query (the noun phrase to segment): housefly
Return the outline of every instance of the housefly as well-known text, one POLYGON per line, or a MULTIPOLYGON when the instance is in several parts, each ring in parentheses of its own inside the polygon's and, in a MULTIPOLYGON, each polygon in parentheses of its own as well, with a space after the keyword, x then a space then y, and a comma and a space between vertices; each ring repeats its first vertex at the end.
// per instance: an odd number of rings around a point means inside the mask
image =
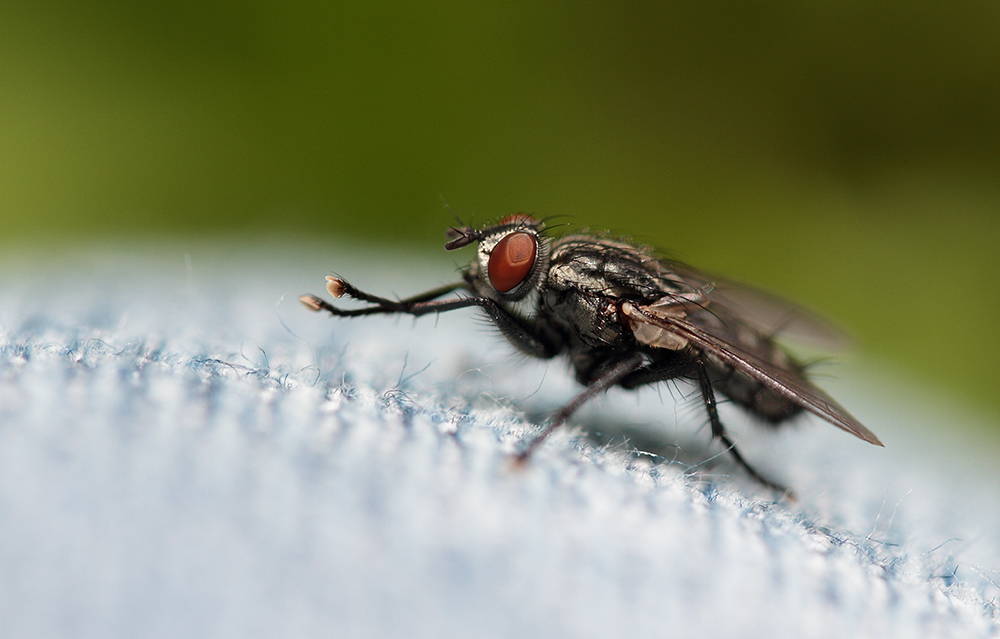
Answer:
POLYGON ((872 444, 882 446, 878 438, 835 401, 807 379, 804 367, 777 344, 774 336, 804 337, 816 343, 838 334, 821 319, 766 293, 710 277, 680 263, 659 258, 648 248, 584 231, 555 238, 546 234, 544 222, 520 213, 483 228, 460 226, 448 230, 447 251, 478 244, 477 256, 462 272, 461 281, 397 301, 363 292, 339 277, 327 277, 327 291, 335 298, 347 296, 369 305, 345 310, 311 294, 299 298, 309 309, 343 317, 389 314, 423 315, 479 306, 511 344, 527 355, 547 359, 565 354, 584 390, 559 410, 539 435, 521 448, 516 457, 522 462, 584 403, 613 386, 631 389, 679 378, 696 384, 707 412, 711 431, 744 470, 763 485, 785 490, 756 471, 740 454, 720 421, 716 396, 717 391, 765 422, 777 425, 805 410, 872 444), (455 291, 465 291, 465 296, 440 299, 455 291))

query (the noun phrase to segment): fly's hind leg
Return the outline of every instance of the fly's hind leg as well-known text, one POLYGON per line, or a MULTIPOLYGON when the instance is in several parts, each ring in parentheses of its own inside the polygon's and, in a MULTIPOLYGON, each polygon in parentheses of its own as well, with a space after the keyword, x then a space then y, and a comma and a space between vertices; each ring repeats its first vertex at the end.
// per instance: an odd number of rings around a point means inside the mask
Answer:
POLYGON ((699 359, 658 362, 642 368, 625 377, 619 384, 625 388, 632 389, 640 386, 682 377, 695 376, 708 414, 713 438, 718 439, 726 448, 737 464, 741 467, 757 482, 774 490, 792 496, 789 490, 780 484, 765 477, 752 467, 740 453, 724 428, 718 413, 717 402, 711 380, 703 363, 699 359))
POLYGON ((718 415, 717 403, 709 375, 704 365, 700 360, 696 360, 695 369, 704 402, 709 416, 713 437, 719 439, 737 463, 752 477, 760 483, 778 492, 784 493, 792 497, 790 491, 782 485, 763 476, 750 465, 743 457, 725 430, 718 415))

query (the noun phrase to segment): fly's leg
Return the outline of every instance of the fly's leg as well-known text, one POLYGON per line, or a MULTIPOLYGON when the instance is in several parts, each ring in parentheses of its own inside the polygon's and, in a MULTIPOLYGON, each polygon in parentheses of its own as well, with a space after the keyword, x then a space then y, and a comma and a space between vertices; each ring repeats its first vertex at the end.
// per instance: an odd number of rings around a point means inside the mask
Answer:
POLYGON ((585 403, 598 394, 619 383, 624 378, 633 373, 642 365, 643 357, 640 353, 634 353, 609 367, 588 385, 586 389, 573 398, 569 403, 562 407, 540 434, 523 448, 515 457, 515 462, 524 462, 532 453, 553 431, 564 423, 578 409, 585 403))
POLYGON ((386 313, 397 313, 421 314, 433 312, 433 308, 422 312, 414 313, 414 309, 419 311, 426 303, 452 292, 467 287, 463 281, 439 287, 411 297, 400 300, 393 300, 373 295, 360 290, 341 278, 327 276, 327 290, 335 299, 345 295, 355 299, 373 304, 374 306, 358 309, 340 309, 314 295, 303 295, 299 299, 309 309, 315 311, 324 310, 336 316, 355 316, 386 313))
POLYGON ((640 386, 691 375, 696 377, 708 415, 713 438, 718 439, 726 448, 738 465, 759 483, 776 491, 791 495, 787 488, 763 476, 746 461, 725 430, 718 413, 717 402, 710 378, 703 362, 697 359, 690 360, 659 362, 635 371, 622 380, 621 384, 624 388, 633 389, 640 386))
POLYGON ((742 456, 724 429, 718 414, 717 403, 709 375, 703 363, 699 360, 695 360, 695 369, 702 395, 709 417, 713 437, 717 438, 727 449, 736 462, 752 477, 761 484, 779 492, 792 496, 787 488, 765 477, 755 470, 742 456))
POLYGON ((339 308, 314 295, 303 295, 299 299, 309 310, 326 312, 339 317, 353 317, 383 314, 407 314, 417 317, 430 314, 477 306, 483 309, 498 328, 512 344, 527 355, 542 358, 550 358, 561 352, 563 345, 556 335, 547 331, 539 324, 532 324, 508 311, 491 298, 472 296, 441 300, 437 298, 460 289, 468 288, 464 282, 447 285, 401 300, 394 300, 373 295, 362 291, 340 278, 328 277, 327 282, 327 291, 336 298, 347 296, 373 305, 355 309, 339 308))

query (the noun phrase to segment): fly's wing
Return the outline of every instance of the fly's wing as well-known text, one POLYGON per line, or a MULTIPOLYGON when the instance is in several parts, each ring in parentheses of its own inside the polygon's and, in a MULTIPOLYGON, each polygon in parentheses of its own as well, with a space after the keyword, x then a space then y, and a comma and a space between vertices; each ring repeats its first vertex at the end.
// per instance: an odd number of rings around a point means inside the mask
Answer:
MULTIPOLYGON (((749 352, 721 335, 716 335, 711 328, 702 327, 690 321, 688 314, 682 307, 687 306, 692 302, 686 301, 679 304, 664 304, 636 307, 629 303, 623 304, 623 312, 635 323, 644 324, 674 336, 681 342, 686 342, 768 387, 810 412, 828 421, 838 427, 870 443, 882 446, 878 438, 833 399, 812 384, 797 370, 778 367, 749 352)), ((719 332, 725 335, 733 327, 719 332)))
POLYGON ((705 297, 712 307, 719 308, 765 335, 778 338, 828 352, 845 350, 852 344, 851 338, 839 327, 817 314, 767 291, 753 286, 707 275, 684 265, 664 261, 663 266, 675 274, 673 281, 680 280, 684 288, 707 291, 705 297))

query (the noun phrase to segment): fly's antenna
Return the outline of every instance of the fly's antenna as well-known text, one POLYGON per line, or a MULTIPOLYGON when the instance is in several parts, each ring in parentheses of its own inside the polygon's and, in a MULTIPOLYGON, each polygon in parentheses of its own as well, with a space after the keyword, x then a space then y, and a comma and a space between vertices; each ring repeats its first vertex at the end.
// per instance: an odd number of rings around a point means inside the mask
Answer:
POLYGON ((469 227, 461 226, 459 227, 450 227, 446 233, 446 236, 451 239, 444 245, 446 250, 454 250, 479 241, 483 238, 483 232, 469 227))

